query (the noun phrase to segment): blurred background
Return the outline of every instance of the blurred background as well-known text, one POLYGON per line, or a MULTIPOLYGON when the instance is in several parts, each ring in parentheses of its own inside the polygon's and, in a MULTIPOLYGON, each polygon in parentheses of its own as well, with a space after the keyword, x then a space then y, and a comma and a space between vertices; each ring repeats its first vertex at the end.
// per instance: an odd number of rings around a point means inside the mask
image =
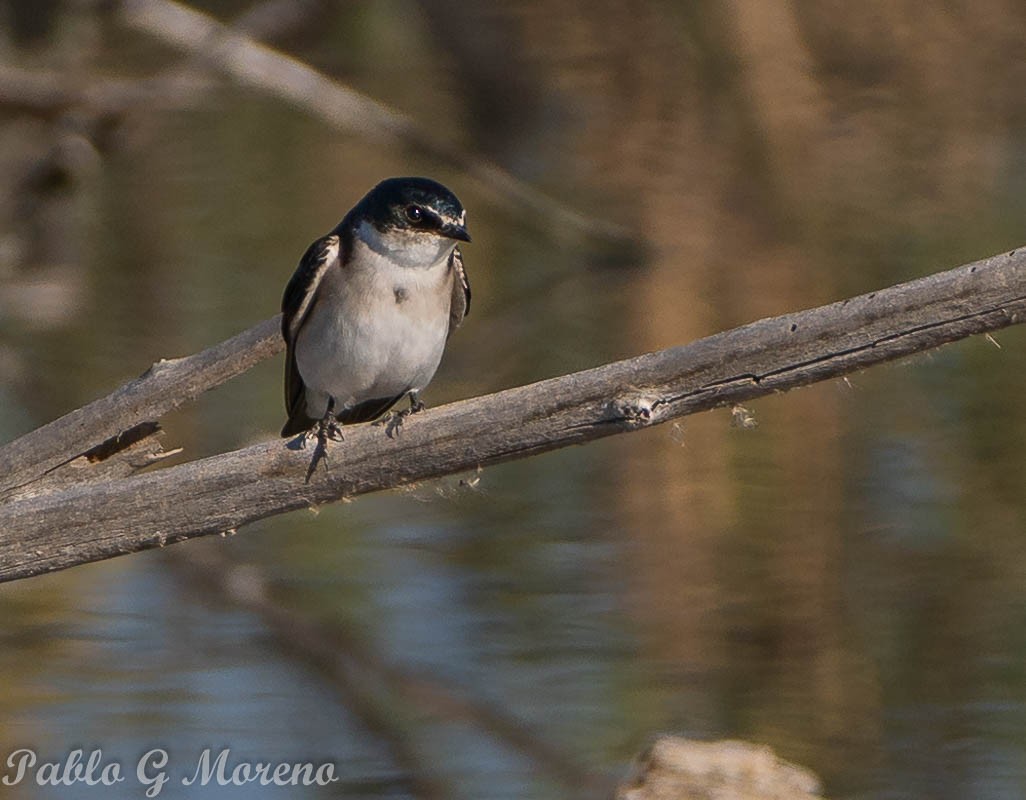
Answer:
MULTIPOLYGON (((54 761, 75 747, 99 748, 128 772, 149 748, 168 749, 176 777, 191 773, 201 749, 230 747, 234 761, 334 761, 341 780, 324 789, 247 788, 246 797, 599 798, 657 733, 755 740, 816 771, 831 798, 1018 798, 1026 796, 1026 332, 1014 328, 899 363, 751 403, 752 428, 726 410, 453 479, 260 522, 229 538, 195 542, 0 587, 0 756, 25 746, 54 761), (235 602, 230 579, 241 574, 264 589, 260 604, 235 602)), ((756 319, 869 291, 1026 244, 1026 7, 1020 1, 750 0, 470 3, 436 0, 357 3, 208 0, 192 7, 253 34, 347 88, 386 105, 405 128, 360 115, 341 121, 254 84, 236 84, 196 36, 177 43, 171 23, 145 23, 130 6, 92 0, 0 1, 0 441, 7 441, 131 380, 159 358, 191 354, 272 315, 300 255, 382 177, 424 173, 450 186, 467 206, 474 243, 464 248, 475 302, 424 399, 433 406, 684 342, 756 319)), ((166 418, 167 444, 193 459, 275 436, 283 420, 280 356, 166 418)), ((142 797, 133 779, 109 788, 5 787, 11 797, 142 797)), ((234 787, 188 790, 173 782, 161 797, 240 796, 234 787)))

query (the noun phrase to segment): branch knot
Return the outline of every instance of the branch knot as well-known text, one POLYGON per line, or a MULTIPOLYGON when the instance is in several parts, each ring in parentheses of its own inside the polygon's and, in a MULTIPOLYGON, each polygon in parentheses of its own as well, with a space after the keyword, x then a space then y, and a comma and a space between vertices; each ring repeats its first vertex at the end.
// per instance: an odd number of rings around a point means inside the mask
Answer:
POLYGON ((632 430, 646 427, 654 422, 657 399, 641 395, 621 397, 611 401, 607 406, 607 419, 612 422, 620 423, 626 428, 632 430))

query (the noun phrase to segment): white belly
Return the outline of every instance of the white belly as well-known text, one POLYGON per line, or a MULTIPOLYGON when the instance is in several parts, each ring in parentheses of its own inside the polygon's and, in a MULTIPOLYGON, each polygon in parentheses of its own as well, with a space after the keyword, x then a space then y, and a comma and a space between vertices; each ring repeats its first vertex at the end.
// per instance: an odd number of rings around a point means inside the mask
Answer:
POLYGON ((297 366, 307 389, 307 414, 314 419, 324 415, 329 395, 334 398, 336 412, 367 400, 396 397, 410 391, 419 392, 429 383, 439 365, 446 341, 451 293, 443 288, 449 286, 448 258, 426 268, 401 266, 382 258, 363 271, 331 269, 318 289, 319 296, 299 334, 296 349, 297 366))

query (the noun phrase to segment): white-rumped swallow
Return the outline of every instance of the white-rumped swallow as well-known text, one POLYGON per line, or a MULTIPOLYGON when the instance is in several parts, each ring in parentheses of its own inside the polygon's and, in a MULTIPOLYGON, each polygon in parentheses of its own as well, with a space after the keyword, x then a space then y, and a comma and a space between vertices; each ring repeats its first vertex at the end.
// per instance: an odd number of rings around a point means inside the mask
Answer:
POLYGON ((320 425, 320 434, 340 424, 353 424, 375 419, 408 394, 411 412, 423 408, 418 395, 434 376, 447 341, 469 310, 471 293, 457 241, 470 242, 464 207, 450 190, 435 181, 420 177, 391 178, 376 185, 329 234, 311 244, 286 287, 282 302, 282 332, 286 343, 285 400, 288 418, 280 434, 285 438, 320 425))

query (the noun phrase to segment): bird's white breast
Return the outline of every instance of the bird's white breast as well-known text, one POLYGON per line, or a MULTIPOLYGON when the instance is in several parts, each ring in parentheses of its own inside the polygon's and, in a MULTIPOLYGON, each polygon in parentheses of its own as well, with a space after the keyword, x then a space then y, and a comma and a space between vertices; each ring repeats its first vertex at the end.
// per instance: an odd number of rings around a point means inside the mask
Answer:
POLYGON ((447 263, 455 242, 431 236, 405 237, 383 236, 369 225, 358 230, 347 265, 332 265, 320 283, 317 299, 299 334, 296 350, 297 365, 308 390, 308 414, 316 418, 324 414, 328 394, 335 398, 337 410, 368 400, 398 396, 407 391, 420 391, 431 380, 439 364, 447 337, 452 277, 447 263))

